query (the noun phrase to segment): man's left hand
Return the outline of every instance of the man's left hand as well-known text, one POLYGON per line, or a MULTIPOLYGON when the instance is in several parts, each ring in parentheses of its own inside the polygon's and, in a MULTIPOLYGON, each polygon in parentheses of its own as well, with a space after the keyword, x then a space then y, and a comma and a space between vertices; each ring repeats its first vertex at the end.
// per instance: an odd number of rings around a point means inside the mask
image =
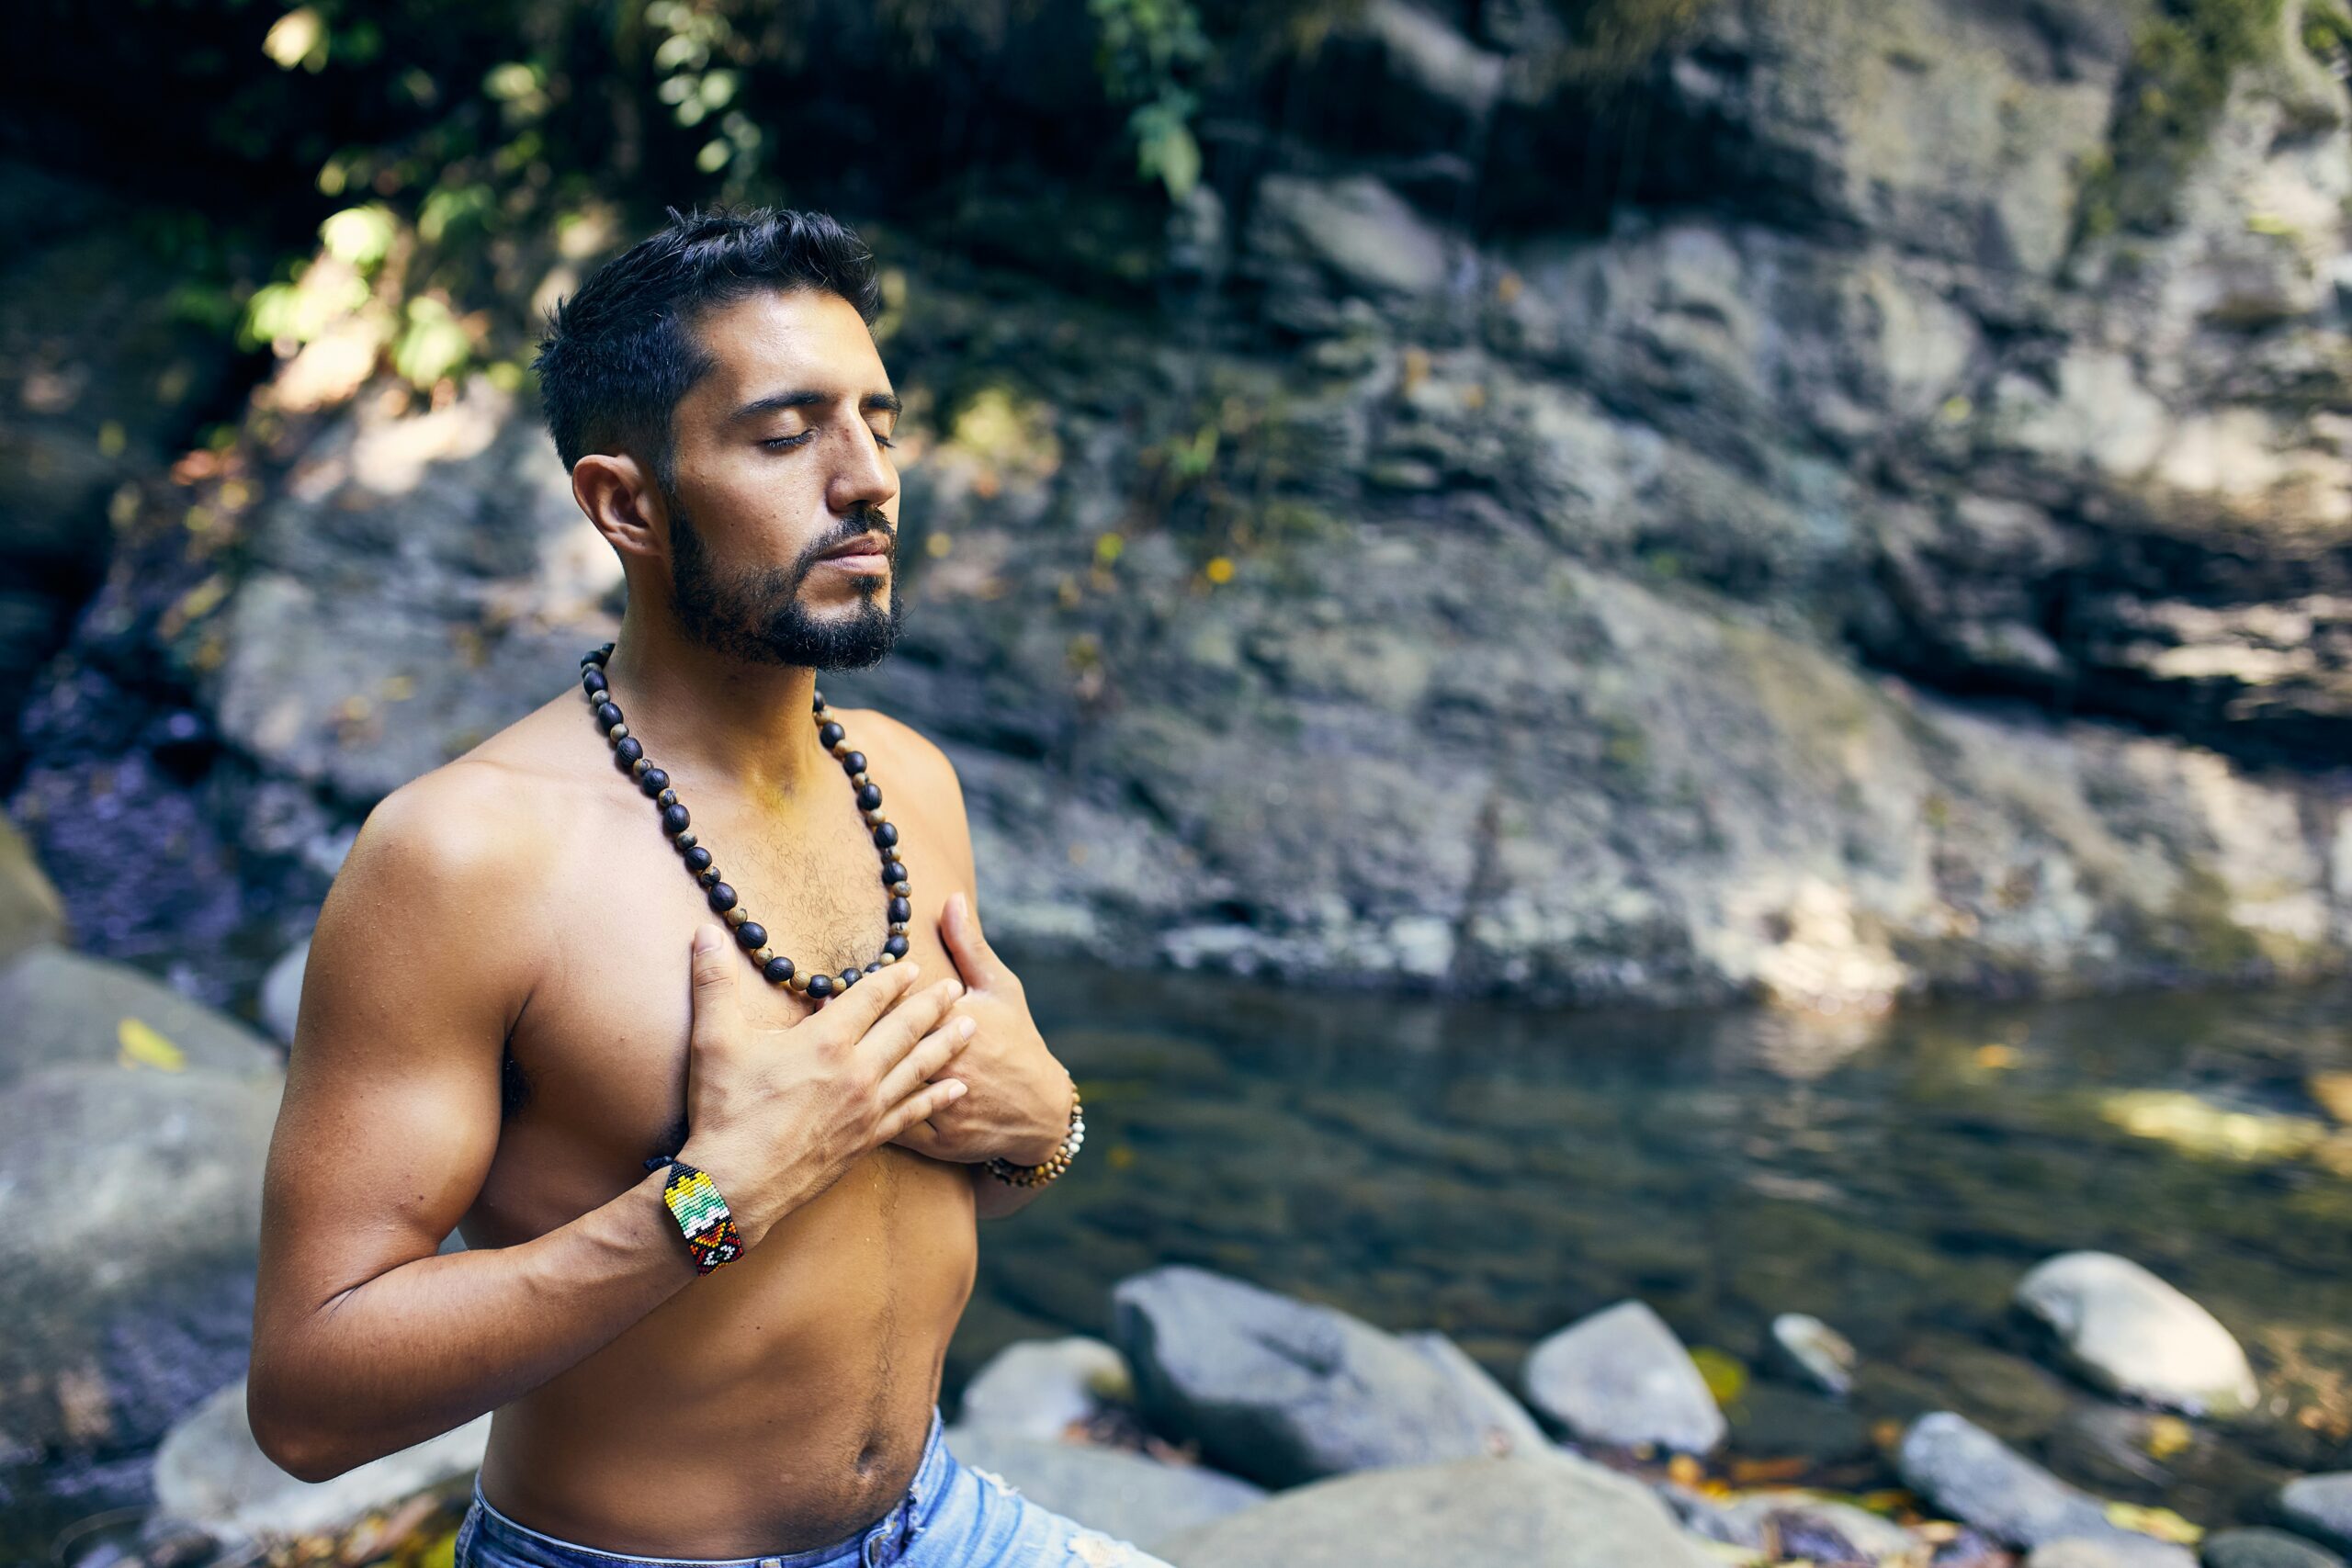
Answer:
POLYGON ((1048 1159, 1069 1127, 1070 1076, 1046 1045, 1031 1016, 1020 980, 989 948, 966 895, 959 890, 948 898, 939 923, 943 942, 967 989, 949 1010, 949 1017, 970 1016, 978 1026, 971 1039, 951 1060, 944 1074, 967 1083, 967 1092, 949 1106, 904 1131, 890 1142, 942 1160, 969 1164, 997 1156, 1024 1166, 1048 1159))

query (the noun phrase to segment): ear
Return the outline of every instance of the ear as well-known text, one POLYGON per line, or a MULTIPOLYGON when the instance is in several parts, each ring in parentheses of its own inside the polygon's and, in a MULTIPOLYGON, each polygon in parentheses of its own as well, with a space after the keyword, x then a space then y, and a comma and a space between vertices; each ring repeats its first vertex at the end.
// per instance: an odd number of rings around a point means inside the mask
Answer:
POLYGON ((587 454, 579 458, 571 471, 573 498, 585 516, 627 563, 632 557, 653 560, 665 558, 668 549, 668 522, 660 491, 649 471, 634 457, 625 454, 587 454))

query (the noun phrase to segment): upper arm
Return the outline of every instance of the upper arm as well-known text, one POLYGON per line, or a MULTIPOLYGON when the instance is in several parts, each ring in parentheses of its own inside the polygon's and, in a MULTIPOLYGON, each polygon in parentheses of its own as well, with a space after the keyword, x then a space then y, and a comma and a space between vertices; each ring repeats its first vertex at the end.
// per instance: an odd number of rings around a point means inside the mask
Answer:
POLYGON ((502 1064, 507 1032, 528 994, 535 956, 521 919, 533 876, 527 845, 503 828, 503 777, 477 763, 445 768, 394 791, 368 817, 327 896, 312 935, 281 1105, 267 1156, 255 1314, 254 1373, 259 1387, 279 1338, 339 1295, 408 1260, 435 1254, 482 1187, 500 1134, 502 1064))

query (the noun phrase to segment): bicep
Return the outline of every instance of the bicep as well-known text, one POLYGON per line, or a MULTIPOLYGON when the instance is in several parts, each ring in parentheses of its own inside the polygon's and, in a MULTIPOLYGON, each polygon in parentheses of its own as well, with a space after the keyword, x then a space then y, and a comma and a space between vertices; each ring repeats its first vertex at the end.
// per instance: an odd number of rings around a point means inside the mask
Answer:
POLYGON ((408 1260, 434 1254, 481 1190, 499 1138, 501 1069, 506 1032, 528 982, 514 932, 493 929, 503 914, 496 879, 508 874, 479 826, 449 833, 447 802, 394 794, 368 818, 323 906, 312 937, 284 1094, 266 1163, 256 1333, 285 1314, 298 1321, 335 1297, 408 1260))

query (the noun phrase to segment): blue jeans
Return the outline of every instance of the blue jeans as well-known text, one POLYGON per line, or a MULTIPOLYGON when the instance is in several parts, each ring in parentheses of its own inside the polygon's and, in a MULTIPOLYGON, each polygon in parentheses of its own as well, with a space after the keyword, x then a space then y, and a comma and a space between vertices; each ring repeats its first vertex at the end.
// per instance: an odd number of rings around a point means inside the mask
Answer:
POLYGON ((935 1404, 919 1468, 905 1495, 879 1520, 830 1545, 792 1553, 723 1560, 633 1556, 596 1550, 527 1529, 487 1504, 476 1474, 472 1501, 457 1533, 453 1568, 870 1568, 902 1563, 913 1568, 1171 1568, 1128 1542, 1089 1529, 1025 1497, 995 1473, 962 1463, 946 1449, 940 1410, 935 1404))

